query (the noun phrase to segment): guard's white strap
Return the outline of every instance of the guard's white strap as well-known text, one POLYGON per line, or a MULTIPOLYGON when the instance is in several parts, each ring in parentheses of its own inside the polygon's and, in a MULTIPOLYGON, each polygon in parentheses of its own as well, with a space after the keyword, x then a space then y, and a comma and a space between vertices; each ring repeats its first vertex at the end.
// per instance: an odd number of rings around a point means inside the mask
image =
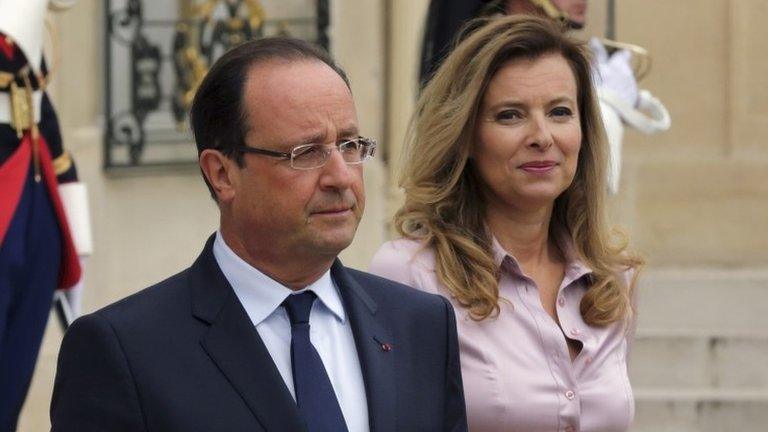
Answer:
POLYGON ((92 254, 93 250, 93 244, 87 193, 86 184, 79 182, 72 182, 59 185, 58 189, 67 218, 77 254, 80 256, 88 256, 92 254))
MULTIPOLYGON (((0 91, 0 124, 10 124, 12 116, 10 97, 10 93, 6 91, 0 91)), ((34 109, 34 116, 36 124, 40 122, 41 114, 41 107, 43 92, 39 90, 37 90, 32 93, 32 97, 34 109)), ((23 91, 25 90, 21 89, 19 90, 23 91)))
POLYGON ((641 132, 648 135, 668 130, 671 125, 671 118, 665 106, 647 90, 640 90, 638 95, 637 108, 632 106, 609 90, 605 89, 598 89, 598 96, 600 100, 613 107, 627 124, 641 132))
POLYGON ((608 175, 607 184, 608 182, 608 192, 613 195, 617 194, 619 190, 620 179, 622 163, 622 146, 624 126, 618 113, 613 107, 600 100, 601 113, 608 143, 609 152, 608 175))
POLYGON ((74 6, 77 0, 49 0, 48 9, 57 12, 64 11, 69 9, 74 6))

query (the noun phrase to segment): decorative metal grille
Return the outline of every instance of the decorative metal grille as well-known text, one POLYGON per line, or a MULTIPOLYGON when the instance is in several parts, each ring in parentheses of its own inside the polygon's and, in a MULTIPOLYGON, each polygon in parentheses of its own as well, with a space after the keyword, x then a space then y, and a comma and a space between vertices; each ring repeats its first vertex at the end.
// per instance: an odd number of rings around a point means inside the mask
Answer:
POLYGON ((328 50, 329 0, 180 0, 176 1, 106 0, 105 75, 105 112, 107 121, 104 142, 104 165, 106 169, 187 164, 196 163, 196 151, 187 123, 187 113, 196 89, 211 64, 228 49, 248 39, 276 35, 289 35, 315 41, 328 50))

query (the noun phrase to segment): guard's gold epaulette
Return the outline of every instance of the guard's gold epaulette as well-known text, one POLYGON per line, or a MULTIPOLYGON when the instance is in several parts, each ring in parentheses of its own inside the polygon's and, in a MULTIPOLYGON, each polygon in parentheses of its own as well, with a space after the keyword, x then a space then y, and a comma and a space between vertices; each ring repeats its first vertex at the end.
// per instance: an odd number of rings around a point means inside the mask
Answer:
POLYGON ((8 72, 0 71, 0 89, 4 89, 8 87, 12 81, 14 81, 15 77, 14 74, 8 72))
POLYGON ((68 152, 64 151, 61 155, 53 159, 52 163, 55 175, 58 176, 68 171, 72 166, 72 160, 68 152))

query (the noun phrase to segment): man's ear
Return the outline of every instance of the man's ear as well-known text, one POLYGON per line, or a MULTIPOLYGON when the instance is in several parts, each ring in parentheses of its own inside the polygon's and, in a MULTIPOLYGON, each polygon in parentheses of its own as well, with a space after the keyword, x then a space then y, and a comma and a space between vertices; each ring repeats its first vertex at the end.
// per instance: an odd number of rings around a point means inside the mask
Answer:
POLYGON ((199 161, 200 168, 213 189, 219 203, 225 203, 229 202, 234 198, 236 182, 235 175, 238 168, 236 162, 223 154, 217 150, 207 149, 200 154, 199 161))

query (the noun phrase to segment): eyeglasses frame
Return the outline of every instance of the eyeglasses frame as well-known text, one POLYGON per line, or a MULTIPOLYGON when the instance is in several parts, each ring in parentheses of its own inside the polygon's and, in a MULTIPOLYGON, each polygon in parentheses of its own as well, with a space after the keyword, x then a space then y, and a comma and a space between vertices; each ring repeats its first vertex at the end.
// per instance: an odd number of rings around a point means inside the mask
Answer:
MULTIPOLYGON (((294 153, 299 149, 317 145, 320 143, 308 143, 298 145, 292 148, 290 152, 283 152, 244 145, 236 146, 230 149, 245 153, 264 155, 291 161, 290 162, 291 168, 299 170, 309 170, 323 167, 327 163, 330 152, 327 152, 325 162, 321 165, 313 167, 303 168, 294 166, 294 153)), ((334 145, 337 150, 342 146, 350 142, 357 141, 362 141, 362 145, 372 148, 368 156, 356 162, 349 162, 345 160, 345 164, 352 165, 361 164, 366 160, 374 156, 377 143, 375 139, 358 136, 357 138, 346 140, 334 145)), ((214 148, 219 151, 224 151, 223 147, 214 148)), ((332 144, 327 145, 321 145, 326 148, 332 146, 332 144)))

